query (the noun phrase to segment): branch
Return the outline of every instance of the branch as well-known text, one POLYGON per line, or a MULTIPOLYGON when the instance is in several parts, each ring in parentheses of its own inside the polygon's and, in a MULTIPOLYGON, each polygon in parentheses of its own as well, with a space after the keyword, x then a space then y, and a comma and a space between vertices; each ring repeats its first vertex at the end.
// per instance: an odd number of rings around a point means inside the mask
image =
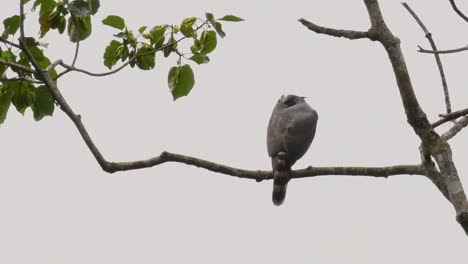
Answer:
POLYGON ((1 37, 0 38, 0 42, 2 42, 14 47, 20 49, 20 45, 19 45, 8 40, 1 37))
POLYGON ((344 30, 328 28, 320 26, 306 20, 306 19, 302 18, 298 20, 298 21, 308 28, 310 30, 320 34, 324 34, 336 37, 343 37, 349 39, 356 39, 369 38, 369 33, 367 32, 358 31, 350 30, 344 30))
MULTIPOLYGON (((434 54, 439 71, 441 78, 444 93, 446 108, 446 112, 449 113, 451 112, 451 106, 448 88, 444 71, 442 63, 440 57, 438 53, 434 53, 434 54)), ((409 12, 419 25, 425 34, 425 35, 429 42, 433 51, 437 51, 437 48, 435 42, 432 37, 432 34, 431 34, 423 23, 416 14, 409 6, 407 3, 403 2, 402 4, 406 9, 409 12)))
POLYGON ((468 116, 464 116, 461 120, 455 122, 455 124, 446 132, 441 136, 446 140, 448 140, 452 138, 456 135, 464 128, 468 126, 468 116))
POLYGON ((43 84, 43 82, 35 80, 32 79, 27 77, 21 76, 20 77, 12 78, 0 78, 0 82, 8 82, 25 81, 31 83, 39 84, 43 84))
POLYGON ((446 54, 455 53, 468 50, 468 44, 467 46, 460 48, 453 49, 447 50, 439 50, 433 51, 435 50, 429 50, 425 49, 420 46, 417 47, 419 48, 418 52, 422 53, 439 54, 446 54))
POLYGON ((457 14, 463 19, 467 22, 468 22, 468 18, 464 13, 459 10, 454 0, 449 0, 449 1, 452 6, 452 7, 457 14))
POLYGON ((0 64, 6 65, 23 71, 31 73, 36 73, 36 71, 35 70, 20 64, 12 62, 5 61, 1 59, 0 60, 0 64))
POLYGON ((445 123, 456 119, 463 116, 468 115, 468 108, 466 109, 460 110, 449 114, 439 115, 443 118, 431 124, 432 127, 435 128, 445 123))
MULTIPOLYGON (((176 162, 201 168, 214 172, 241 178, 252 179, 259 181, 273 179, 272 171, 248 170, 240 169, 220 164, 194 157, 177 154, 164 151, 158 156, 144 160, 129 162, 106 162, 105 171, 112 173, 119 171, 123 171, 146 168, 156 166, 168 162, 176 162)), ((398 166, 380 167, 309 167, 304 169, 293 171, 292 178, 303 178, 330 175, 353 176, 360 176, 385 177, 396 175, 412 174, 419 175, 427 175, 427 168, 422 165, 396 165, 398 166)))

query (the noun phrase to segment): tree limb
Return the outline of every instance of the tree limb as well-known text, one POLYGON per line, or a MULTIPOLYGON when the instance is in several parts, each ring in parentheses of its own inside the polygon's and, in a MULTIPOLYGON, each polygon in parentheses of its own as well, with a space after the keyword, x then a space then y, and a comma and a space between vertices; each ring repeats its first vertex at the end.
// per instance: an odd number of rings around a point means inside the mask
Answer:
MULTIPOLYGON (((445 100, 446 107, 446 111, 447 113, 451 113, 451 105, 448 87, 442 63, 440 57, 438 53, 434 53, 434 54, 441 78, 443 89, 445 100)), ((432 35, 420 19, 407 3, 403 2, 402 4, 406 9, 409 12, 419 25, 423 31, 430 44, 433 51, 437 51, 437 49, 434 39, 433 41, 432 35)))

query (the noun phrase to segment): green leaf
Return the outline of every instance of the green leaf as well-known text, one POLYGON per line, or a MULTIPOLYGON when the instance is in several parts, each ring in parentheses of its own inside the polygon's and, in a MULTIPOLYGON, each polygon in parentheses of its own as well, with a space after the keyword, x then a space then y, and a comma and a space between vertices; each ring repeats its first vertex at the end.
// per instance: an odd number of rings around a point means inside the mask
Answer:
POLYGON ((65 30, 67 23, 66 18, 64 16, 60 16, 59 23, 58 22, 58 27, 57 27, 60 34, 62 34, 65 30))
POLYGON ((207 13, 205 14, 208 21, 215 29, 218 34, 221 38, 224 38, 226 34, 225 33, 222 29, 222 25, 218 22, 215 21, 213 14, 209 13, 207 13))
POLYGON ((171 53, 177 50, 178 43, 177 42, 173 36, 171 36, 171 37, 167 43, 166 42, 166 46, 163 51, 164 57, 168 57, 171 53))
POLYGON ((20 82, 12 82, 8 83, 9 88, 8 86, 9 93, 11 93, 12 94, 11 101, 16 108, 19 113, 24 114, 25 110, 33 104, 34 100, 35 90, 34 92, 34 87, 31 83, 23 81, 18 81, 20 82))
POLYGON ((14 16, 8 18, 3 21, 5 32, 11 35, 14 35, 17 31, 19 27, 20 23, 20 18, 18 15, 14 15, 14 16))
POLYGON ((34 8, 38 6, 37 5, 41 6, 39 14, 40 34, 40 38, 44 37, 47 32, 51 29, 51 21, 49 20, 50 16, 55 8, 56 8, 57 4, 54 0, 39 0, 34 3, 34 8))
POLYGON ((180 28, 181 33, 185 36, 188 37, 193 37, 196 35, 196 31, 193 28, 193 26, 197 19, 196 17, 188 17, 190 18, 185 18, 182 22, 180 28))
POLYGON ((201 36, 202 48, 200 52, 200 54, 205 55, 211 52, 216 48, 217 44, 217 39, 216 32, 214 31, 204 31, 201 36))
POLYGON ((31 108, 33 112, 35 121, 39 121, 46 116, 52 116, 55 107, 54 100, 52 96, 46 86, 43 85, 38 87, 35 90, 34 102, 31 108))
POLYGON ((223 17, 217 20, 219 20, 231 22, 238 22, 243 21, 245 20, 241 18, 233 15, 227 15, 223 17))
POLYGON ((149 37, 151 42, 154 46, 157 49, 161 47, 162 47, 163 44, 165 39, 165 33, 168 26, 166 25, 159 25, 152 28, 149 33, 149 37))
POLYGON ((146 46, 141 47, 137 52, 136 64, 140 69, 145 70, 150 70, 154 68, 155 66, 155 53, 149 53, 153 50, 151 46, 144 45, 146 46), (140 55, 143 54, 145 55, 140 55))
POLYGON ((8 111, 11 104, 11 94, 9 93, 8 92, 5 86, 1 86, 0 84, 0 124, 1 124, 5 121, 7 114, 8 111))
POLYGON ((212 23, 213 27, 215 23, 214 15, 211 13, 205 13, 206 18, 211 25, 212 23))
POLYGON ((103 20, 102 21, 103 24, 113 27, 117 29, 123 30, 125 27, 125 22, 123 18, 119 16, 111 15, 109 15, 103 20))
POLYGON ((194 74, 191 68, 188 64, 181 66, 176 66, 171 68, 168 75, 168 84, 174 100, 176 100, 181 97, 188 95, 193 87, 195 83, 194 74))
POLYGON ((117 55, 117 51, 119 47, 123 46, 121 43, 115 40, 112 40, 108 46, 106 48, 104 54, 104 65, 110 69, 116 64, 119 58, 117 55))
POLYGON ((221 38, 224 38, 226 34, 225 33, 222 29, 222 27, 221 23, 217 22, 216 21, 214 25, 213 23, 213 25, 216 31, 221 38))
POLYGON ((92 29, 91 18, 90 16, 84 17, 75 17, 71 16, 68 20, 68 36, 69 34, 70 41, 75 43, 79 41, 83 41, 91 35, 92 29))
POLYGON ((83 0, 75 0, 68 4, 68 9, 72 15, 72 16, 79 17, 85 17, 89 16, 91 12, 90 12, 89 8, 88 3, 83 0))
POLYGON ((100 1, 98 0, 88 0, 88 8, 90 12, 91 15, 93 15, 97 13, 100 6, 100 1))
POLYGON ((138 31, 141 35, 147 28, 147 26, 143 26, 139 28, 138 31))
POLYGON ((204 64, 210 62, 210 60, 208 56, 200 54, 194 54, 193 56, 189 58, 191 60, 197 63, 198 64, 204 64))

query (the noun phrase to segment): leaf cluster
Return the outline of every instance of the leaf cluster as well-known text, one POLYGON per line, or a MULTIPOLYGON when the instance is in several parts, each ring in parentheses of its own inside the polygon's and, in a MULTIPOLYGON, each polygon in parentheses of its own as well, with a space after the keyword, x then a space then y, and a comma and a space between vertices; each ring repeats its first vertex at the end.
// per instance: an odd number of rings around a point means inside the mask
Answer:
POLYGON ((104 54, 104 65, 110 69, 117 64, 119 60, 123 62, 129 63, 131 67, 137 67, 142 70, 152 70, 156 65, 156 57, 159 56, 169 57, 172 53, 178 56, 177 65, 171 68, 168 75, 168 85, 173 96, 174 100, 189 94, 195 83, 194 73, 190 65, 186 64, 182 65, 182 59, 193 61, 197 64, 204 64, 210 62, 208 55, 216 49, 218 36, 222 38, 226 35, 222 29, 221 21, 236 22, 243 21, 243 19, 232 15, 228 15, 218 19, 214 19, 213 13, 206 13, 205 18, 190 17, 183 19, 181 23, 177 25, 162 24, 151 27, 145 26, 141 26, 136 33, 128 28, 124 19, 115 15, 108 16, 101 22, 120 31, 113 35, 117 38, 112 40, 106 48, 104 54), (189 51, 180 50, 178 43, 185 39, 189 39, 193 41, 189 51))

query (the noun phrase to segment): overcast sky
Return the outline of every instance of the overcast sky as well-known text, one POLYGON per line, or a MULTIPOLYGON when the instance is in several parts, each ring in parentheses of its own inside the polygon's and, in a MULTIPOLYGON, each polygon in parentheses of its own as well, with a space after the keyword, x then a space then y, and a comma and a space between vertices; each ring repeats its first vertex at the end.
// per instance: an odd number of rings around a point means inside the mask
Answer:
MULTIPOLYGON (((455 213, 451 205, 428 179, 420 176, 400 176, 381 179, 366 177, 319 177, 290 181, 284 205, 275 208, 271 201, 272 181, 257 183, 178 164, 166 164, 148 169, 111 174, 103 173, 70 120, 57 108, 53 117, 35 123, 29 110, 23 117, 12 109, 0 130, 2 170, 0 174, 0 263, 70 264, 185 263, 426 263, 465 263, 468 258, 468 239, 455 220, 455 213)), ((295 166, 379 166, 419 163, 418 139, 407 123, 393 74, 386 53, 380 44, 364 40, 352 41, 314 34, 298 23, 297 19, 303 17, 324 26, 361 30, 370 27, 365 7, 362 0, 294 1, 215 1, 203 0, 181 1, 102 1, 99 13, 93 19, 94 35, 82 44, 77 66, 99 72, 106 70, 102 62, 103 51, 115 31, 99 23, 106 16, 114 13, 125 17, 128 25, 135 30, 142 25, 177 24, 187 16, 203 16, 207 10, 219 17, 231 13, 245 18, 246 22, 223 25, 228 37, 220 41, 208 65, 194 66, 196 85, 189 96, 174 102, 167 86, 167 71, 178 59, 158 57, 156 70, 145 72, 130 68, 110 77, 98 78, 72 73, 60 80, 59 87, 75 111, 80 114, 96 144, 109 161, 129 161, 157 156, 162 150, 194 156, 245 169, 271 169, 266 149, 266 128, 272 108, 281 94, 303 95, 320 116, 316 136, 309 151, 295 166)), ((433 56, 417 54, 417 45, 428 47, 424 34, 398 1, 380 1, 384 16, 390 28, 400 39, 419 101, 431 120, 444 111, 441 83, 433 56)), ((468 25, 453 13, 448 1, 408 1, 432 32, 440 48, 453 48, 467 45, 468 25)), ((467 52, 443 57, 454 110, 467 107, 468 88, 466 71, 468 56, 467 52)), ((465 131, 451 141, 455 161, 464 185, 468 189, 468 172, 467 153, 468 135, 465 131)), ((53 59, 72 60, 74 48, 65 37, 51 32, 43 41, 50 43, 48 53, 53 59)), ((2 1, 0 20, 18 12, 17 1, 2 1)), ((37 34, 37 28, 28 26, 27 34, 37 34)), ((460 2, 460 8, 468 11, 468 5, 460 2)), ((27 21, 28 25, 36 24, 35 18, 27 21)))

